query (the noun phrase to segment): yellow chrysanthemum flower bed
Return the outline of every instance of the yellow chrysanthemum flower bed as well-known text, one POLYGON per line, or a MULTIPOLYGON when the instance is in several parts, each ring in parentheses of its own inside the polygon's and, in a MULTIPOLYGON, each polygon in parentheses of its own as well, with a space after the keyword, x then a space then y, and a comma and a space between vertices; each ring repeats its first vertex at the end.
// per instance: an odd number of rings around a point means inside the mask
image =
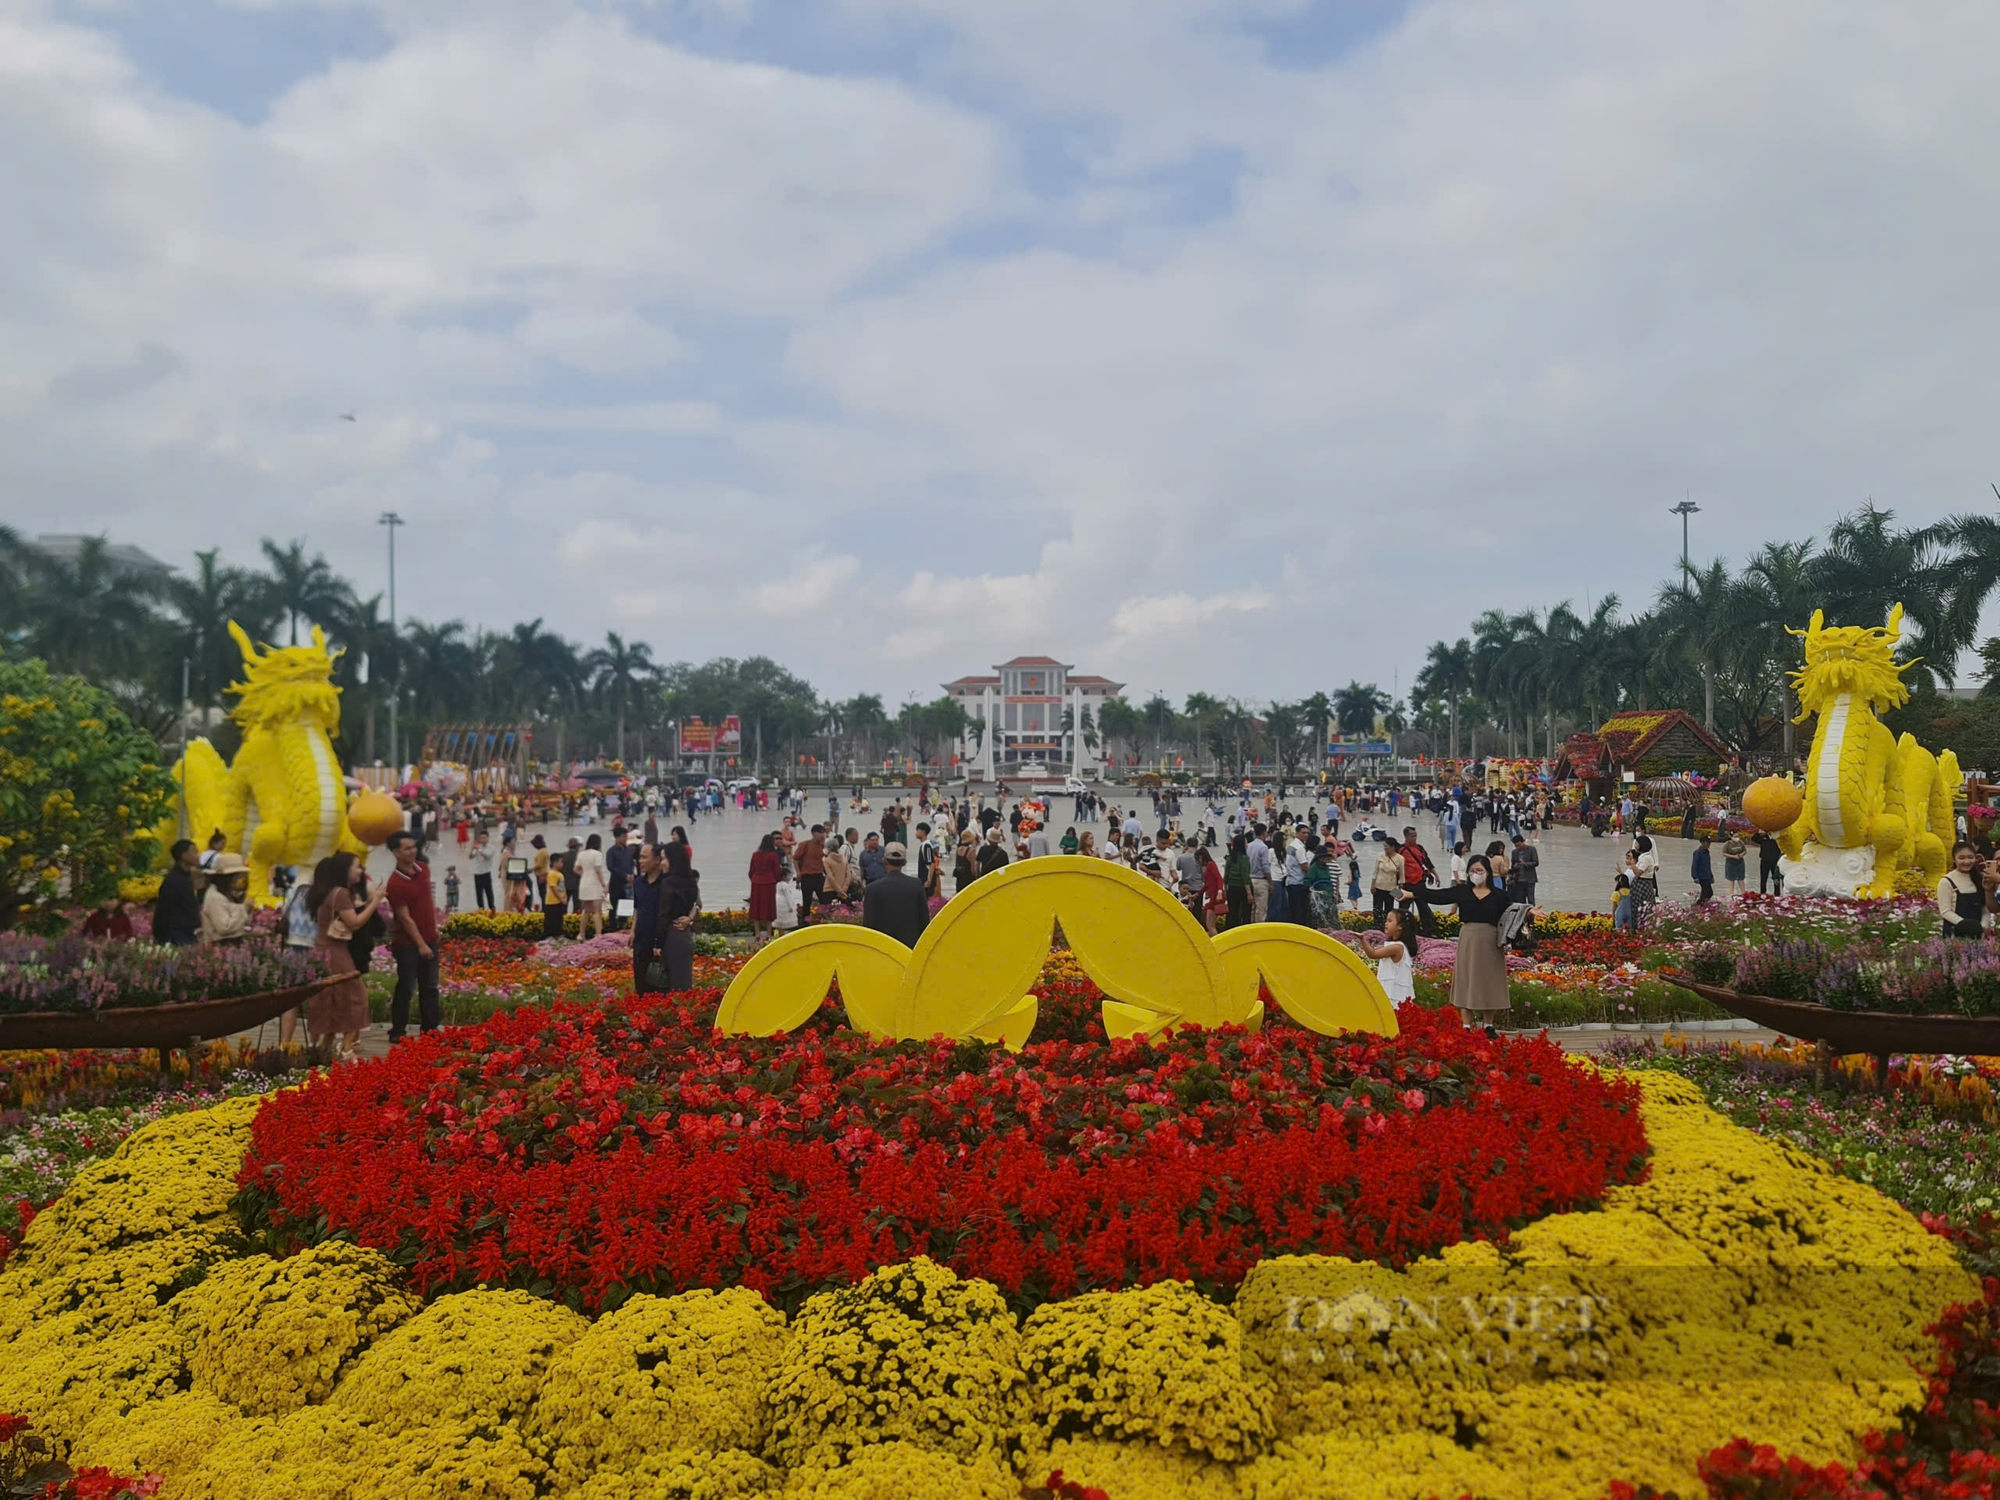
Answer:
POLYGON ((171 1118, 139 1131, 36 1221, 0 1277, 0 1408, 26 1416, 76 1462, 165 1475, 167 1500, 683 1500, 762 1495, 837 1500, 1009 1500, 1056 1468, 1121 1500, 1410 1500, 1463 1493, 1596 1497, 1616 1478, 1686 1490, 1698 1458, 1738 1435, 1822 1462, 1851 1459, 1861 1433, 1894 1425, 1921 1395, 1928 1326, 1945 1306, 1979 1294, 1948 1248, 1893 1202, 1802 1155, 1726 1123, 1684 1079, 1645 1073, 1645 1123, 1655 1153, 1648 1182, 1614 1190, 1601 1211, 1554 1216, 1520 1229, 1506 1246, 1466 1243, 1398 1270, 1318 1256, 1260 1263, 1227 1308, 1174 1283, 1053 1302, 1018 1320, 996 1289, 919 1258, 810 1300, 790 1323, 748 1290, 633 1297, 594 1322, 518 1291, 472 1290, 418 1307, 377 1253, 332 1243, 280 1262, 242 1250, 229 1206, 255 1100, 171 1118))

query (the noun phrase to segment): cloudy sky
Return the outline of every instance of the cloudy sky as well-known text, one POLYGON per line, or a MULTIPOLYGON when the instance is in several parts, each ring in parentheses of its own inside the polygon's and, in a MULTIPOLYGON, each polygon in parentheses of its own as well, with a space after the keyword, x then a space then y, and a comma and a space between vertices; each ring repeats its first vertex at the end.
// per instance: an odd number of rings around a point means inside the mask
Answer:
POLYGON ((104 531, 178 562, 200 545, 249 562, 258 536, 302 537, 365 586, 381 586, 383 508, 404 514, 401 612, 499 626, 537 614, 575 639, 637 633, 665 659, 769 652, 831 692, 918 692, 1017 652, 1045 652, 1150 689, 1292 696, 1356 677, 1406 684, 1426 645, 1487 607, 1649 596, 1679 551, 1673 502, 1694 497, 1696 552, 1738 558, 1768 537, 1809 534, 1868 497, 1915 521, 1991 504, 1999 369, 2000 5, 1967 3, 1606 4, 1593 0, 669 0, 0 0, 0 518, 26 531, 104 531))

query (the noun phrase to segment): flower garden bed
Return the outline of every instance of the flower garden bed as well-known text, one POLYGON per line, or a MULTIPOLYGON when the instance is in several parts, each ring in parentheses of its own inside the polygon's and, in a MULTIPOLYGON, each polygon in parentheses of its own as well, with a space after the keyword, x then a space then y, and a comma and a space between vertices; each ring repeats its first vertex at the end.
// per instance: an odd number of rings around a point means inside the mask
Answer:
MULTIPOLYGON (((746 1287, 740 1263, 717 1290, 633 1294, 593 1317, 523 1288, 482 1287, 429 1298, 390 1255, 331 1239, 276 1261, 243 1245, 238 1181, 259 1179, 270 1103, 235 1101, 147 1126, 41 1216, 0 1278, 0 1408, 25 1416, 75 1464, 164 1477, 163 1496, 303 1500, 339 1497, 748 1495, 1005 1497, 1047 1492, 1051 1472, 1120 1500, 1192 1495, 1274 1500, 1520 1494, 1596 1499, 1620 1481, 1690 1494, 1702 1463, 1758 1464, 1758 1445, 1820 1465, 1854 1463, 1863 1437, 1924 1404, 1941 1348, 1923 1329, 1981 1293, 1944 1242, 1879 1194, 1722 1120, 1685 1079, 1640 1074, 1650 1171, 1644 1181, 1390 1266, 1321 1255, 1274 1255, 1247 1267, 1227 1303, 1174 1279, 1024 1303, 996 1284, 893 1246, 881 1267, 782 1311, 746 1287)), ((1459 1108, 1450 1094, 1422 1109, 1363 1110, 1342 1125, 1355 1147, 1407 1135, 1459 1108)), ((938 1089, 903 1094, 920 1142, 964 1139, 938 1089)), ((1525 1096, 1544 1044, 1501 1041, 1478 1060, 1525 1096)), ((1617 1104, 1632 1093, 1556 1057, 1542 1089, 1617 1104)), ((1441 1082, 1460 1058, 1413 1019, 1411 1035, 1376 1056, 1438 1061, 1441 1082)), ((1226 1139, 1253 1139, 1259 1108, 1221 1074, 1226 1139)), ((636 1149, 629 1135, 612 1145, 569 1138, 574 1160, 636 1149)), ((1239 1061, 1264 1090, 1286 1067, 1239 1061)), ((1408 1212, 1427 1211, 1422 1180, 1403 1184, 1408 1212)), ((1184 1043, 1190 1059, 1232 1039, 1212 1035, 1184 1043)), ((716 1259, 728 1267, 732 1226, 723 1221, 716 1259)), ((621 1234, 621 1254, 643 1253, 644 1234, 621 1234)), ((436 1144, 486 1145, 447 1130, 436 1144)))
MULTIPOLYGON (((444 948, 448 1003, 507 1011, 259 1101, 217 1095, 270 1082, 244 1070, 147 1102, 158 1072, 114 1056, 1 1061, 0 1190, 33 1218, 10 1261, 0 1242, 0 1398, 85 1482, 208 1499, 625 1500, 702 1496, 1347 1500, 1482 1496, 1993 1500, 1997 1284, 1967 1273, 1993 1268, 1995 1074, 1963 1061, 1813 1069, 1804 1049, 1615 1044, 1622 1075, 1563 1058, 1547 1039, 1488 1039, 1406 1006, 1399 1038, 1318 1038, 1274 1015, 1262 1036, 1201 1032, 1158 1045, 1104 1042, 1097 989, 1060 948, 1042 969, 1032 1045, 874 1043, 844 1030, 836 1003, 791 1038, 713 1037, 713 993, 631 1000, 628 947, 458 934, 444 948)), ((1518 1021, 1539 993, 1605 1006, 1714 944, 1913 944, 1928 924, 1913 903, 1747 903, 1735 913, 1668 914, 1641 939, 1568 924, 1512 975, 1518 1021)), ((701 957, 697 977, 725 983, 741 955, 701 957)))
POLYGON ((87 1017, 114 1012, 204 1002, 296 988, 325 975, 325 965, 314 955, 290 950, 268 937, 256 937, 229 947, 178 947, 67 936, 53 939, 11 934, 0 936, 0 1015, 52 1014, 87 1017))
POLYGON ((1412 1008, 1402 1037, 1331 1042, 1298 1028, 1209 1035, 1200 1046, 1050 1042, 1012 1053, 994 1043, 881 1043, 842 1028, 774 1038, 716 1036, 706 1006, 664 1001, 515 1013, 473 1031, 403 1047, 377 1067, 341 1070, 272 1101, 259 1117, 243 1173, 245 1225, 280 1253, 336 1234, 386 1249, 426 1292, 490 1281, 539 1289, 594 1311, 633 1294, 743 1283, 787 1306, 916 1253, 996 1283, 1020 1306, 1172 1276, 1224 1297, 1256 1261, 1279 1252, 1339 1253, 1393 1262, 1597 1198, 1640 1172, 1644 1148, 1629 1089, 1568 1066, 1549 1042, 1493 1041, 1412 1008))
MULTIPOLYGON (((442 938, 473 937, 506 938, 534 941, 543 938, 546 920, 540 911, 516 912, 477 910, 454 913, 447 917, 440 930, 442 938)), ((749 934, 753 929, 746 909, 731 909, 701 912, 695 919, 695 931, 699 933, 725 935, 749 934)), ((563 917, 564 936, 577 937, 581 930, 581 915, 571 912, 563 917)))

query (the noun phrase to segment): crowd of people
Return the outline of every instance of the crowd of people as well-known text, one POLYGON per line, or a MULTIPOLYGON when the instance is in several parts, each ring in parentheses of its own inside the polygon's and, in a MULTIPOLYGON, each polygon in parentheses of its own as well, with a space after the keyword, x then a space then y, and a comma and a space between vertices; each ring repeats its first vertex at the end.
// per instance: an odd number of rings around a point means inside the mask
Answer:
MULTIPOLYGON (((693 929, 703 905, 689 826, 725 805, 775 816, 746 869, 753 947, 828 915, 856 921, 914 947, 941 903, 1016 861, 1047 857, 1101 858, 1158 885, 1211 934, 1267 920, 1338 930, 1342 912, 1368 913, 1373 926, 1359 941, 1392 1000, 1411 998, 1417 942, 1438 936, 1436 911, 1455 910, 1460 921, 1452 1000, 1469 1023, 1507 1009, 1506 949, 1532 939, 1540 866, 1539 836, 1557 810, 1546 788, 1308 787, 1300 800, 1281 787, 1161 787, 1108 799, 1100 788, 1073 792, 1073 820, 1056 831, 1048 797, 933 793, 929 785, 893 792, 877 813, 863 787, 848 792, 712 784, 617 789, 563 799, 564 822, 606 832, 523 835, 519 804, 420 803, 389 844, 397 869, 376 887, 353 855, 333 855, 285 895, 281 925, 287 943, 318 950, 341 980, 314 996, 304 1015, 310 1036, 350 1056, 368 1015, 359 976, 385 938, 397 962, 390 1039, 406 1035, 413 999, 424 1031, 440 1024, 436 949, 440 918, 462 908, 542 913, 551 936, 576 912, 584 939, 630 927, 637 991, 683 990, 692 984, 693 929), (436 903, 433 863, 443 855, 442 908, 436 903)), ((205 851, 177 843, 155 914, 156 939, 172 943, 240 941, 250 928, 242 857, 225 851, 218 833, 205 851)), ((1647 809, 1627 797, 1581 808, 1583 825, 1595 836, 1623 835, 1613 892, 1616 926, 1643 927, 1659 898, 1660 853, 1646 827, 1647 809)), ((1761 889, 1783 888, 1773 839, 1723 837, 1721 878, 1733 899, 1746 890, 1749 851, 1757 849, 1761 889)), ((1713 838, 1700 836, 1689 869, 1702 903, 1715 896, 1713 838)), ((109 904, 85 929, 116 937, 119 915, 109 904)))

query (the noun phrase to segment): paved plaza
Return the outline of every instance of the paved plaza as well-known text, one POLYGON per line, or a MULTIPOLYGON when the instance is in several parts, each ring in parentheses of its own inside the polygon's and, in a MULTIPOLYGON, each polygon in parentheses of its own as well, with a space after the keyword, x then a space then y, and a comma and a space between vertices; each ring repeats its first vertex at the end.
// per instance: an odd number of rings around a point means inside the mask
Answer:
MULTIPOLYGON (((1546 907, 1564 910, 1609 912, 1613 904, 1613 884, 1626 843, 1610 835, 1596 839, 1580 829, 1562 826, 1535 834, 1541 861, 1537 900, 1546 907)), ((761 836, 781 827, 783 814, 725 808, 685 821, 702 887, 704 904, 711 909, 745 906, 748 900, 748 864, 761 836)), ((1688 872, 1693 842, 1656 835, 1662 901, 1692 901, 1695 889, 1688 872)), ((568 839, 596 832, 609 837, 609 824, 599 823, 586 828, 557 822, 525 825, 521 842, 540 832, 553 852, 565 849, 568 839)), ((463 886, 463 905, 472 904, 472 884, 459 847, 448 832, 445 841, 432 852, 441 903, 444 867, 458 862, 463 886)), ((840 828, 856 827, 862 835, 879 826, 881 810, 895 795, 893 789, 879 789, 866 813, 849 813, 843 796, 840 828)), ((1076 823, 1074 798, 1051 797, 1052 835, 1059 838, 1064 828, 1095 829, 1102 837, 1106 824, 1076 823)), ((1149 828, 1156 826, 1149 796, 1109 789, 1105 801, 1120 808, 1137 805, 1141 822, 1149 828)), ((1420 835, 1441 870, 1447 867, 1436 820, 1427 813, 1416 817, 1420 835)), ((824 791, 809 792, 806 803, 807 823, 824 820, 827 804, 824 791)), ((370 876, 385 876, 393 864, 385 851, 376 850, 369 859, 370 876)), ((1483 830, 1470 841, 1477 852, 1498 836, 1483 830)), ((1189 800, 1183 804, 1191 822, 1200 805, 1189 800)), ((1713 855, 1719 879, 1722 862, 1719 845, 1713 855)), ((1394 819, 1398 831, 1408 818, 1394 819)), ((1754 857, 1749 868, 1754 888, 1754 857)), ((1364 861, 1364 888, 1369 874, 1364 861)))

